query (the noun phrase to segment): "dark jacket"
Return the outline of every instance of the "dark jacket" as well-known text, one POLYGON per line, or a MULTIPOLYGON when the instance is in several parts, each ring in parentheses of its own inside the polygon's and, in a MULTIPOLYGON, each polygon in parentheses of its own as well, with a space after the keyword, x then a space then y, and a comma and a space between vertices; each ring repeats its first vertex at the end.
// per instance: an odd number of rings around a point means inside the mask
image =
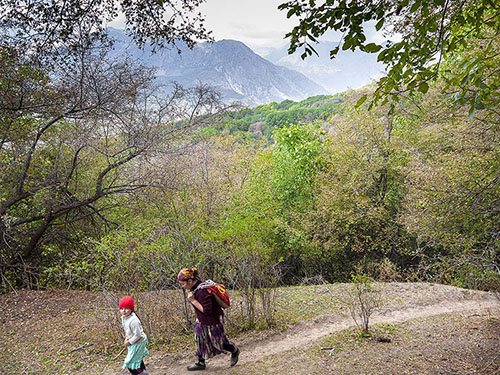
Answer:
POLYGON ((199 322, 204 325, 213 325, 222 322, 220 317, 224 315, 223 311, 221 307, 217 302, 213 294, 209 293, 207 289, 202 288, 196 289, 201 282, 199 280, 193 287, 190 291, 194 291, 194 295, 196 300, 203 306, 204 311, 202 312, 193 306, 195 310, 196 316, 199 322))

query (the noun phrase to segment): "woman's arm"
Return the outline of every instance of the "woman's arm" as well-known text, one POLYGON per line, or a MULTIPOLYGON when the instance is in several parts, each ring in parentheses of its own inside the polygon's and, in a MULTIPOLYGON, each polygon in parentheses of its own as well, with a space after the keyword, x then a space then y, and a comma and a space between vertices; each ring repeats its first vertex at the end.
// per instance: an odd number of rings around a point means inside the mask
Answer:
MULTIPOLYGON (((198 310, 205 314, 212 314, 213 310, 213 306, 214 300, 212 294, 206 289, 199 289, 196 293, 196 294, 193 293, 191 302, 198 310), (197 301, 196 305, 193 301, 197 301)), ((188 294, 188 298, 189 300, 189 296, 188 294)))
POLYGON ((193 292, 189 292, 187 297, 188 299, 194 307, 198 309, 199 311, 204 312, 204 309, 201 303, 197 300, 196 300, 193 292))

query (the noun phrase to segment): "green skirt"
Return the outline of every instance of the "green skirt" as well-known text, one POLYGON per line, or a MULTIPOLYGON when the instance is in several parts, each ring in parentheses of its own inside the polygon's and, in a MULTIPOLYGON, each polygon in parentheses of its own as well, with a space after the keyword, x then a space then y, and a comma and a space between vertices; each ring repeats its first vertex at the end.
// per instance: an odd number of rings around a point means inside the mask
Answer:
POLYGON ((146 345, 148 342, 147 338, 146 340, 140 343, 129 345, 127 355, 124 361, 123 369, 127 368, 133 370, 137 369, 141 367, 141 363, 144 357, 149 354, 148 350, 146 349, 146 345))

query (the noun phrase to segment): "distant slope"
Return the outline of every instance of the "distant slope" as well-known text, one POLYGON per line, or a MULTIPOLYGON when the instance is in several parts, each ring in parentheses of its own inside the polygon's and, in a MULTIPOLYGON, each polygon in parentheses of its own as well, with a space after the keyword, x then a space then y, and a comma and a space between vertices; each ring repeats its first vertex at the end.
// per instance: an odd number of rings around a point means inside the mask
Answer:
POLYGON ((212 43, 202 43, 197 45, 191 50, 185 46, 180 54, 175 50, 165 50, 153 55, 147 47, 144 51, 138 49, 125 34, 115 29, 109 29, 111 35, 115 40, 114 55, 127 54, 139 60, 145 65, 158 67, 158 80, 161 84, 176 81, 187 87, 191 87, 201 82, 217 87, 222 94, 225 101, 238 101, 247 105, 254 106, 287 99, 299 101, 314 95, 327 94, 328 91, 302 74, 282 66, 278 66, 268 61, 255 53, 243 43, 232 40, 223 40, 212 43))
POLYGON ((320 95, 311 97, 299 102, 295 102, 290 100, 286 100, 279 103, 275 102, 259 106, 226 113, 222 122, 218 125, 217 130, 227 131, 231 133, 239 131, 249 132, 257 139, 264 137, 271 141, 274 128, 299 123, 311 123, 317 121, 326 121, 331 115, 340 111, 344 99, 340 93, 336 95, 320 95))
POLYGON ((329 51, 335 48, 339 44, 336 42, 321 42, 314 47, 320 56, 313 55, 303 60, 300 56, 302 52, 297 52, 292 55, 288 55, 287 47, 278 48, 269 51, 264 57, 275 64, 299 71, 315 82, 321 82, 321 85, 332 93, 338 93, 350 89, 355 89, 370 83, 379 78, 384 74, 384 67, 382 63, 377 62, 377 54, 371 54, 358 51, 340 51, 335 59, 330 59, 329 51))

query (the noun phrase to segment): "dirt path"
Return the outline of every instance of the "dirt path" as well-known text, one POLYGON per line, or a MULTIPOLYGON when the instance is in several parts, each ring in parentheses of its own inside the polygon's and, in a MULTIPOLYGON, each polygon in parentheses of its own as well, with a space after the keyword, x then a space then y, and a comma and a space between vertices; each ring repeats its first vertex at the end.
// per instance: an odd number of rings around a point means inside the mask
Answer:
MULTIPOLYGON (((379 284, 384 310, 373 315, 370 324, 389 323, 375 328, 392 339, 391 344, 375 343, 369 340, 358 340, 352 330, 342 331, 355 325, 349 315, 341 315, 348 310, 339 298, 351 284, 325 284, 302 287, 285 287, 279 289, 275 305, 279 325, 274 330, 248 331, 231 337, 241 349, 240 363, 230 369, 228 355, 210 359, 205 374, 236 375, 284 374, 301 375, 362 374, 378 375, 409 374, 427 375, 483 373, 487 375, 500 375, 500 301, 491 293, 459 288, 440 284, 419 282, 413 283, 392 282, 379 284), (320 345, 335 346, 335 352, 320 350, 320 345), (284 319, 298 323, 290 325, 284 332, 284 319)), ((6 364, 6 372, 14 374, 73 374, 125 375, 129 372, 121 369, 124 353, 107 353, 108 347, 117 350, 115 333, 120 339, 123 331, 117 322, 116 307, 105 300, 99 292, 56 290, 43 291, 22 290, 0 296, 0 326, 5 337, 0 343, 0 363, 6 364)), ((146 363, 152 375, 189 374, 185 367, 195 359, 192 349, 183 336, 182 347, 171 348, 167 351, 152 345, 146 363)), ((142 301, 150 301, 151 307, 158 300, 159 295, 144 295, 142 301)))
MULTIPOLYGON (((339 315, 324 315, 310 322, 298 324, 285 333, 269 337, 263 340, 240 345, 242 353, 237 368, 247 367, 250 374, 252 364, 263 359, 264 357, 285 352, 296 347, 306 347, 312 345, 316 340, 341 330, 353 326, 353 320, 349 317, 343 317, 339 315)), ((463 312, 484 312, 491 309, 500 307, 500 301, 492 295, 483 294, 480 298, 475 298, 468 300, 455 301, 448 299, 436 303, 425 305, 410 306, 400 309, 382 311, 373 315, 371 319, 371 324, 378 323, 397 323, 412 319, 429 317, 448 313, 463 312)), ((152 355, 148 361, 148 369, 152 375, 191 374, 186 369, 186 365, 191 363, 193 356, 174 361, 165 357, 152 355)), ((222 355, 207 361, 207 370, 203 371, 204 374, 230 374, 229 357, 222 355)))

